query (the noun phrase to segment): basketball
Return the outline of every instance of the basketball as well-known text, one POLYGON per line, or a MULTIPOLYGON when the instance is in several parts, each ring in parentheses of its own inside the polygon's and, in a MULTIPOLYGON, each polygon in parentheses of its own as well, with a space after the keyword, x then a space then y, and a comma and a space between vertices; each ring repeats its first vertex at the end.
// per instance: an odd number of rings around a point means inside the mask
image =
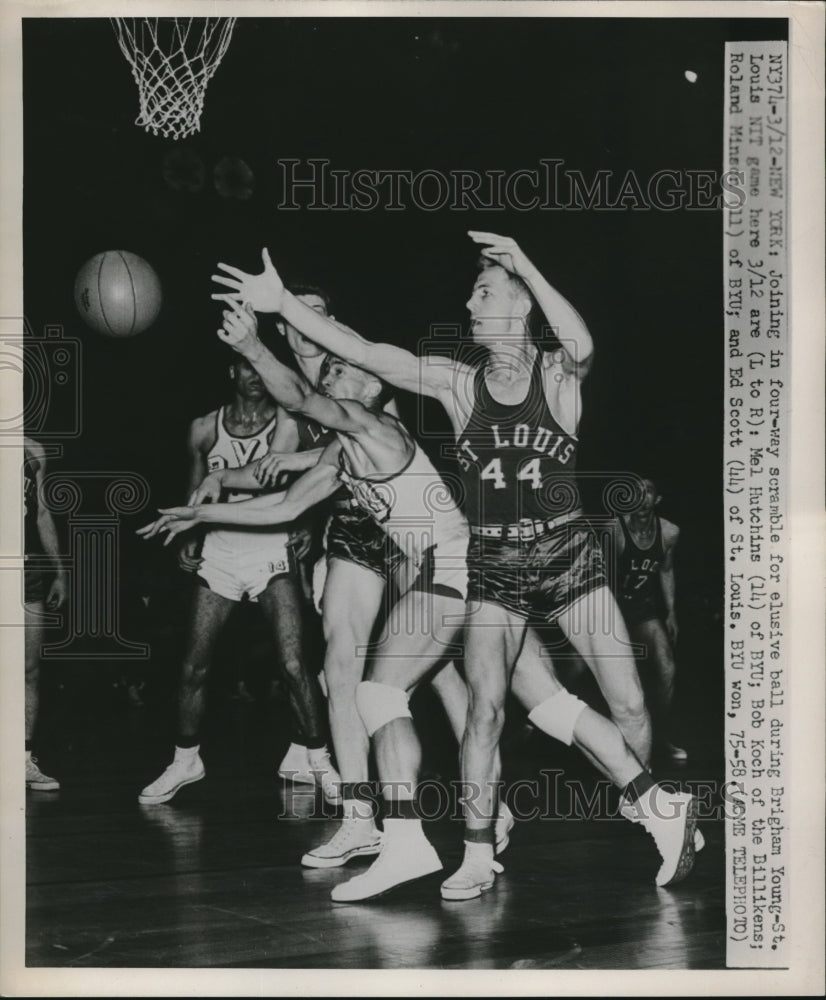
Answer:
POLYGON ((89 259, 79 270, 74 287, 75 303, 80 314, 90 328, 103 335, 121 338, 137 335, 151 326, 158 316, 162 301, 161 283, 154 269, 142 257, 127 251, 115 250, 100 253, 89 259))

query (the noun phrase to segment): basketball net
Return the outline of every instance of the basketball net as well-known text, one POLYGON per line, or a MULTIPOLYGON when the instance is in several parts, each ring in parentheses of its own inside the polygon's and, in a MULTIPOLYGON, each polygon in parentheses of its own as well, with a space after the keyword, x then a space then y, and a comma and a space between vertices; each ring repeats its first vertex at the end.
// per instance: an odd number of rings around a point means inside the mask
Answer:
POLYGON ((183 138, 199 131, 206 89, 229 45, 236 18, 111 18, 120 48, 130 64, 139 92, 140 113, 135 123, 156 135, 174 139, 183 138))

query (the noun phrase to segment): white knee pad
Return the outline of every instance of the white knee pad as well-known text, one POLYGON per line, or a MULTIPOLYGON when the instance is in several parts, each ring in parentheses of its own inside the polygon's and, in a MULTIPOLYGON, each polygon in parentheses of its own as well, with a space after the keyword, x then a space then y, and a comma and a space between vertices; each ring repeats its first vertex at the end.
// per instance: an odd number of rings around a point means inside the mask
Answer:
POLYGON ((412 718, 408 702, 408 694, 402 689, 384 684, 368 681, 361 681, 356 690, 356 705, 369 736, 372 737, 379 728, 398 718, 412 718))
POLYGON ((528 717, 535 726, 550 736, 569 746, 572 742, 575 725, 581 713, 587 706, 584 702, 566 690, 561 690, 538 705, 529 713, 528 717))

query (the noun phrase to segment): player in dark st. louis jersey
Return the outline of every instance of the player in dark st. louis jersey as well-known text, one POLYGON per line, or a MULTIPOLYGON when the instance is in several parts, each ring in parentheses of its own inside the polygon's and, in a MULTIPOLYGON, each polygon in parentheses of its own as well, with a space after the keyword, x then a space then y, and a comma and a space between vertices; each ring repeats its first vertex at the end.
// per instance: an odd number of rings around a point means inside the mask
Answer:
MULTIPOLYGON (((637 756, 622 780, 626 816, 643 823, 655 839, 664 861, 656 878, 661 886, 684 878, 693 867, 696 803, 691 795, 667 792, 653 782, 646 768, 650 752, 650 721, 618 611, 612 617, 617 629, 606 634, 591 625, 580 631, 577 616, 603 621, 616 606, 604 576, 601 554, 579 508, 568 468, 573 468, 575 434, 579 420, 580 382, 590 362, 593 344, 584 323, 570 304, 550 286, 512 240, 489 234, 470 234, 484 245, 482 270, 469 303, 474 341, 488 353, 483 369, 440 356, 419 358, 402 348, 369 342, 353 332, 320 319, 287 294, 265 250, 263 273, 254 276, 221 264, 227 274, 216 279, 261 311, 279 311, 308 336, 338 356, 396 386, 439 398, 451 419, 459 450, 464 452, 471 536, 467 562, 470 573, 465 668, 471 702, 462 750, 463 780, 475 790, 473 808, 466 809, 465 859, 459 871, 442 885, 442 896, 452 899, 471 898, 492 885, 498 868, 493 858, 500 739, 506 693, 521 649, 539 647, 529 622, 557 620, 597 677, 618 726, 637 756), (562 346, 551 354, 539 351, 528 331, 536 302, 555 326, 562 346), (515 510, 486 500, 489 492, 518 490, 515 510), (668 797, 669 820, 652 801, 668 797)), ((543 700, 529 699, 531 720, 549 735, 580 746, 594 735, 592 713, 554 680, 546 682, 543 700)))
POLYGON ((687 760, 686 750, 670 742, 671 711, 674 695, 676 675, 675 645, 678 632, 675 605, 674 553, 679 539, 679 530, 677 526, 656 514, 656 508, 662 499, 653 478, 644 477, 641 503, 637 510, 616 519, 613 536, 617 563, 617 595, 619 604, 632 639, 645 647, 645 658, 655 674, 650 680, 653 688, 652 711, 654 726, 655 745, 674 761, 687 760))

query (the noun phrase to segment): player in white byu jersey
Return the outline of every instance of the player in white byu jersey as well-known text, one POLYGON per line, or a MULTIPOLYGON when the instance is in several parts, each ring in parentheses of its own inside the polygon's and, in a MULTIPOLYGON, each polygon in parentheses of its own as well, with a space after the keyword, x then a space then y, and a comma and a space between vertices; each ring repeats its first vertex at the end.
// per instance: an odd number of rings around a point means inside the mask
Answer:
MULTIPOLYGON (((138 800, 145 806, 168 802, 181 787, 204 778, 205 770, 200 755, 200 730, 205 710, 205 687, 218 637, 236 604, 245 598, 260 605, 267 619, 293 707, 310 753, 313 768, 328 800, 338 801, 338 777, 331 765, 326 745, 326 710, 317 678, 304 661, 301 599, 295 559, 289 543, 289 530, 220 528, 207 531, 199 558, 196 538, 182 548, 179 561, 184 569, 197 573, 199 586, 195 588, 187 647, 182 668, 179 694, 178 731, 173 761, 157 779, 142 790, 138 800)), ((273 436, 277 434, 276 406, 252 367, 239 357, 229 369, 234 389, 232 402, 192 422, 189 442, 191 491, 200 484, 208 470, 236 468, 266 454, 273 436)), ((230 503, 246 499, 247 494, 237 493, 225 497, 230 503)))

